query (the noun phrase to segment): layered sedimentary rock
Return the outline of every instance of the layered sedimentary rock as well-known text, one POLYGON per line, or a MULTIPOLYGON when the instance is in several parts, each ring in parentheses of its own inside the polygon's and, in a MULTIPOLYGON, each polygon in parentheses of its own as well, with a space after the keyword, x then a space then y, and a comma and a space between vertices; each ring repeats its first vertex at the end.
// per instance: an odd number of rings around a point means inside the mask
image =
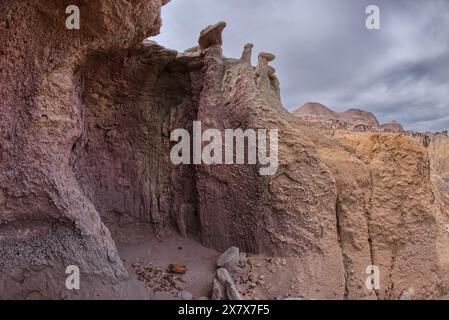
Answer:
MULTIPOLYGON (((430 142, 428 145, 430 160, 431 172, 434 190, 436 199, 436 203, 440 206, 441 211, 445 217, 449 217, 449 161, 447 160, 449 156, 449 140, 447 132, 436 134, 431 134, 429 138, 430 142)), ((449 223, 446 226, 446 230, 449 234, 449 223)))
POLYGON ((1 139, 0 148, 0 269, 0 298, 38 298, 74 296, 65 287, 65 267, 72 264, 79 266, 87 283, 91 283, 91 287, 81 292, 88 296, 95 297, 97 291, 105 296, 116 294, 108 287, 104 293, 102 284, 117 284, 127 276, 107 227, 102 223, 98 211, 80 187, 72 163, 72 157, 85 128, 83 121, 85 107, 82 97, 82 79, 77 71, 95 51, 105 53, 139 44, 145 36, 158 34, 160 26, 160 14, 161 0, 124 2, 120 1, 77 1, 81 14, 81 28, 77 30, 66 29, 66 7, 75 3, 66 1, 13 1, 7 0, 0 3, 0 84, 1 117, 0 122, 1 139))
POLYGON ((387 299, 397 298, 404 292, 413 289, 414 298, 430 298, 445 295, 447 291, 448 278, 443 274, 447 267, 448 248, 445 244, 448 238, 447 230, 448 222, 447 153, 449 139, 446 132, 436 134, 426 133, 405 132, 402 126, 396 122, 380 125, 374 115, 366 112, 352 111, 344 113, 336 113, 321 105, 307 104, 293 114, 314 126, 311 136, 322 160, 332 172, 337 184, 337 203, 336 210, 346 273, 346 294, 348 298, 373 297, 366 294, 365 288, 360 285, 365 277, 363 268, 371 264, 381 268, 381 290, 376 291, 376 298, 387 299))
MULTIPOLYGON (((143 39, 158 32, 160 25, 160 8, 167 1, 80 1, 82 24, 80 30, 66 30, 64 10, 67 4, 53 1, 2 2, 0 10, 7 22, 1 25, 0 91, 2 107, 0 157, 0 298, 128 297, 122 282, 127 276, 108 229, 123 224, 147 224, 161 237, 173 230, 220 251, 236 245, 244 252, 297 258, 301 267, 296 276, 306 297, 331 299, 364 298, 396 299, 411 287, 416 298, 437 298, 448 293, 449 252, 447 225, 449 169, 446 164, 449 147, 447 135, 412 136, 383 132, 353 132, 348 130, 313 126, 293 117, 281 106, 279 81, 270 63, 276 56, 270 53, 260 53, 257 67, 251 66, 252 44, 245 45, 241 59, 224 58, 221 47, 225 22, 209 26, 200 35, 198 46, 180 53, 143 39), (173 165, 170 160, 170 131, 182 127, 191 132, 193 120, 201 120, 203 129, 267 128, 279 130, 279 170, 272 176, 260 176, 260 165, 173 165), (75 294, 65 289, 65 267, 71 264, 79 266, 85 279, 83 290, 75 294), (373 291, 365 288, 366 267, 377 264, 381 272, 381 290, 373 291), (20 11, 30 19, 17 20, 16 13, 20 11)), ((351 121, 368 120, 367 125, 380 125, 368 114, 353 110, 344 116, 351 121)), ((322 108, 315 116, 333 118, 332 111, 322 108)))
POLYGON ((356 288, 360 282, 358 268, 365 266, 368 260, 380 268, 382 288, 377 293, 379 298, 395 298, 408 288, 415 288, 415 298, 430 298, 446 294, 448 280, 443 271, 447 268, 448 253, 446 244, 448 236, 446 226, 448 222, 447 207, 437 200, 433 181, 434 171, 431 164, 434 153, 418 142, 408 136, 385 133, 367 133, 335 132, 333 139, 334 143, 323 148, 317 143, 322 159, 332 171, 337 183, 338 196, 337 207, 341 240, 347 275, 348 297, 355 298, 363 292, 363 288, 356 288), (335 148, 339 143, 343 148, 335 148))

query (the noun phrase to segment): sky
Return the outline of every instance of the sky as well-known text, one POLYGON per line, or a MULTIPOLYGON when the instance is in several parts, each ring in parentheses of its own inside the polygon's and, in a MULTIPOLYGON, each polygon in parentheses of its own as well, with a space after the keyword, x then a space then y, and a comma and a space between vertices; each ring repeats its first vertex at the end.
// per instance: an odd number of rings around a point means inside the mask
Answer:
POLYGON ((290 112, 308 102, 319 102, 338 112, 353 108, 358 108, 373 112, 381 122, 397 120, 410 130, 425 131, 439 131, 449 129, 449 0, 247 0, 173 0, 162 9, 163 25, 160 35, 152 39, 165 46, 180 51, 196 46, 200 32, 205 26, 222 21, 228 22, 223 34, 223 48, 225 56, 239 58, 245 43, 254 43, 253 61, 255 65, 258 52, 267 51, 276 54, 276 59, 272 64, 281 83, 282 103, 290 112), (380 30, 370 30, 366 29, 366 8, 370 5, 377 5, 380 10, 380 30))

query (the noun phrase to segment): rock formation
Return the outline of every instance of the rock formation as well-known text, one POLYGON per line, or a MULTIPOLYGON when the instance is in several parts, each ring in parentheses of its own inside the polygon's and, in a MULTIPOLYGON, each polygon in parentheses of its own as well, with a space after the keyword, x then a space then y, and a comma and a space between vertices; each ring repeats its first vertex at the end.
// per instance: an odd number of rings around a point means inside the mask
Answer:
MULTIPOLYGON (((356 288, 363 280, 356 275, 362 275, 363 271, 356 268, 365 266, 370 261, 382 270, 389 269, 388 274, 382 276, 381 282, 388 283, 388 289, 376 291, 376 298, 389 299, 400 296, 398 283, 404 292, 416 291, 417 283, 429 282, 431 278, 441 278, 437 282, 445 286, 448 280, 443 276, 437 276, 432 272, 426 272, 421 279, 416 272, 417 269, 433 268, 430 265, 446 266, 447 249, 444 244, 447 234, 443 229, 448 223, 447 181, 447 150, 449 139, 446 132, 437 134, 406 132, 399 123, 393 122, 381 125, 371 113, 351 110, 344 113, 335 113, 322 105, 308 104, 293 113, 320 131, 327 138, 319 137, 313 134, 315 147, 319 150, 320 158, 333 173, 337 187, 337 212, 340 237, 346 272, 346 292, 348 297, 356 299, 363 295, 364 289, 356 288), (423 257, 423 252, 431 253, 435 258, 423 257), (413 279, 405 275, 414 274, 413 279)), ((420 292, 419 298, 429 298, 438 290, 440 296, 446 294, 446 289, 441 289, 437 285, 420 292)))
POLYGON ((207 27, 202 31, 201 32, 199 42, 199 49, 202 50, 206 49, 213 46, 221 46, 222 44, 222 32, 226 26, 226 22, 219 22, 219 23, 207 27))
POLYGON ((310 102, 305 104, 293 112, 294 115, 303 119, 307 121, 327 121, 332 120, 336 121, 338 118, 338 114, 322 104, 310 102))
POLYGON ((244 50, 242 54, 241 60, 246 62, 250 64, 251 64, 252 52, 254 45, 249 43, 245 45, 244 50))
POLYGON ((298 117, 308 122, 320 123, 324 124, 329 123, 342 123, 347 125, 351 128, 357 128, 359 125, 367 128, 378 128, 380 125, 378 120, 372 113, 358 109, 350 109, 344 112, 338 113, 319 103, 307 103, 294 111, 293 114, 298 117))
MULTIPOLYGON (((159 236, 175 231, 220 251, 236 246, 244 252, 297 259, 299 267, 293 276, 302 283, 297 296, 331 299, 398 299, 409 287, 415 298, 438 298, 449 292, 448 192, 449 170, 446 160, 449 148, 448 135, 428 135, 425 143, 417 137, 387 132, 356 132, 315 127, 291 116, 281 105, 279 81, 269 63, 275 56, 261 52, 257 68, 250 65, 252 45, 246 45, 241 59, 224 58, 221 50, 223 22, 201 31, 198 47, 179 53, 143 39, 160 32, 160 9, 167 1, 80 1, 82 24, 80 30, 65 30, 65 5, 59 1, 5 1, 0 5, 0 16, 7 18, 0 26, 0 98, 2 110, 0 121, 0 298, 65 298, 128 297, 122 281, 128 277, 109 229, 122 224, 147 224, 159 236), (178 127, 191 131, 194 119, 202 121, 203 129, 262 128, 279 130, 279 170, 275 176, 259 176, 258 165, 173 165, 170 161, 170 132, 178 127), (81 268, 84 287, 78 292, 68 291, 64 285, 67 265, 77 265, 81 268), (381 271, 381 289, 374 291, 365 289, 366 267, 377 264, 381 271)), ((348 121, 380 126, 369 113, 353 110, 343 114, 348 121)), ((321 107, 315 116, 329 118, 333 113, 321 107)), ((226 283, 226 274, 220 271, 221 283, 226 283)))
POLYGON ((400 133, 405 131, 401 124, 396 121, 392 121, 381 125, 375 115, 370 112, 358 109, 350 109, 344 112, 338 113, 319 103, 308 102, 291 113, 297 117, 309 123, 315 124, 320 127, 333 128, 344 128, 359 131, 374 131, 393 132, 400 133))
POLYGON ((363 110, 357 109, 350 109, 344 112, 343 112, 338 115, 338 119, 341 121, 352 124, 354 126, 362 125, 364 126, 373 127, 377 127, 380 125, 379 122, 375 116, 371 113, 363 110))
MULTIPOLYGON (((95 195, 83 190, 76 175, 75 163, 81 151, 87 154, 83 140, 88 131, 89 108, 83 100, 87 98, 83 90, 84 75, 80 71, 96 54, 113 55, 124 49, 138 45, 147 36, 157 34, 161 25, 160 6, 168 1, 159 0, 126 2, 120 1, 79 1, 82 21, 80 30, 67 30, 65 24, 66 18, 65 9, 70 4, 63 1, 17 1, 7 0, 0 3, 0 97, 2 113, 0 124, 1 139, 0 148, 0 269, 0 298, 20 298, 77 297, 76 293, 68 291, 64 286, 66 265, 78 265, 86 282, 92 286, 82 291, 88 297, 118 295, 122 289, 119 284, 127 276, 109 231, 100 218, 99 211, 89 199, 95 195), (113 291, 111 285, 117 286, 113 291)), ((108 88, 100 88, 96 93, 99 99, 107 100, 108 88)), ((110 178, 127 182, 119 173, 110 178)), ((114 131, 110 131, 108 139, 114 140, 114 131)), ((119 79, 115 79, 117 87, 124 83, 119 79)), ((118 100, 114 107, 120 108, 118 100)), ((91 112, 101 112, 100 108, 91 112)), ((113 197, 109 193, 108 202, 113 197)))
POLYGON ((402 125, 396 121, 392 121, 381 125, 381 129, 382 128, 386 130, 389 130, 393 132, 403 132, 405 131, 402 125))

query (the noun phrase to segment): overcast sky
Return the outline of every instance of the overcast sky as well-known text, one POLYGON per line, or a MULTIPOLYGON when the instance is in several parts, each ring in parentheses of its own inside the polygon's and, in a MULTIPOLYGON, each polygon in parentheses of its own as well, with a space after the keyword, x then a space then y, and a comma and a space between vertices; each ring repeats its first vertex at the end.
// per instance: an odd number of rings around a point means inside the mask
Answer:
POLYGON ((268 51, 276 54, 277 58, 272 64, 276 69, 281 85, 283 105, 291 111, 307 102, 321 102, 336 111, 343 111, 349 108, 359 108, 374 112, 381 122, 399 120, 408 130, 449 130, 449 0, 239 0, 172 0, 163 10, 163 22, 162 33, 154 39, 165 46, 182 51, 197 44, 199 32, 207 25, 226 20, 228 25, 224 32, 224 54, 229 57, 240 57, 244 44, 250 42, 255 43, 254 64, 258 51, 268 51), (381 30, 368 30, 365 26, 365 8, 371 4, 378 5, 380 9, 381 30))

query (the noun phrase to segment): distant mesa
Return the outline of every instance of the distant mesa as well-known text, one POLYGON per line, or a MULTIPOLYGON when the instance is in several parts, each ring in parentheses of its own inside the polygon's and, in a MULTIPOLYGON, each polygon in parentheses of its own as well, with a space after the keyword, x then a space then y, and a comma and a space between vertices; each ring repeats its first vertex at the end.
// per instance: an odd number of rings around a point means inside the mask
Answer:
POLYGON ((349 129, 360 130, 390 131, 395 132, 403 132, 404 128, 397 121, 392 121, 381 125, 376 117, 373 113, 359 109, 351 108, 344 112, 338 113, 319 103, 313 102, 308 102, 293 112, 294 115, 308 122, 314 123, 320 126, 336 128, 338 127, 345 126, 349 129))
POLYGON ((310 120, 317 120, 317 121, 321 120, 325 121, 332 120, 337 120, 338 114, 322 104, 313 102, 309 102, 304 105, 293 112, 294 115, 301 118, 306 118, 310 120))
POLYGON ((404 130, 403 126, 399 123, 396 121, 392 121, 381 125, 382 128, 390 131, 397 132, 403 132, 404 130))
POLYGON ((348 123, 348 124, 357 126, 358 125, 364 125, 370 127, 378 127, 381 125, 380 124, 376 117, 370 112, 358 109, 350 109, 346 111, 338 114, 338 119, 343 122, 348 123))

